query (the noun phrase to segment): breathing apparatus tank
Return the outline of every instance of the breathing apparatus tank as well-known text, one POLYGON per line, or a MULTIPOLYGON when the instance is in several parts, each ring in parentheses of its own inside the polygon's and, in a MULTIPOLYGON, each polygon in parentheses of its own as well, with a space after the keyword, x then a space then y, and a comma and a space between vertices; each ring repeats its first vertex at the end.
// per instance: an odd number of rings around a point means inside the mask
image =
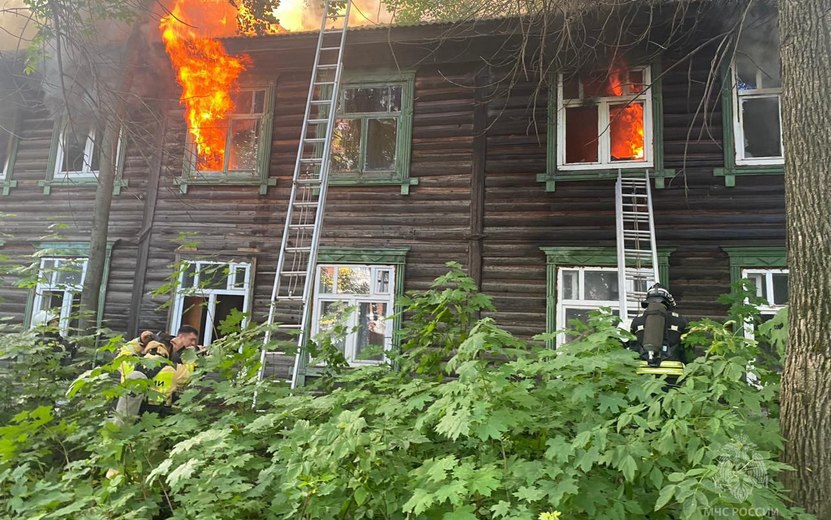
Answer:
POLYGON ((684 366, 684 357, 681 345, 681 335, 686 332, 687 320, 672 310, 676 305, 674 298, 664 287, 656 283, 648 291, 644 300, 641 304, 645 311, 632 321, 631 331, 637 338, 626 346, 639 354, 642 361, 637 373, 643 374, 664 375, 675 377, 682 375, 684 366))

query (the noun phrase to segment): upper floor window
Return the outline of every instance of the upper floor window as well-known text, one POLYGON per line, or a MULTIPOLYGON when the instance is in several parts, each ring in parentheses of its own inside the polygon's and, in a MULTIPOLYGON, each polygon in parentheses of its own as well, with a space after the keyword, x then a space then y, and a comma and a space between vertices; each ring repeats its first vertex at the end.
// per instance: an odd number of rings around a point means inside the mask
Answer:
POLYGON ((410 149, 413 103, 414 75, 410 73, 390 74, 376 74, 366 73, 351 79, 346 79, 339 93, 338 107, 331 150, 332 181, 336 184, 374 183, 379 184, 401 184, 403 194, 409 193, 409 186, 417 182, 409 177, 410 149))
POLYGON ((393 309, 395 290, 395 265, 318 265, 314 307, 313 331, 315 335, 331 330, 338 323, 344 324, 348 332, 345 337, 336 338, 336 345, 351 365, 378 363, 384 359, 384 352, 392 347, 393 309))
POLYGON ((63 125, 58 142, 54 178, 63 177, 71 178, 78 177, 89 177, 97 175, 100 165, 100 147, 96 140, 101 137, 101 130, 91 123, 69 122, 63 125))
POLYGON ((230 318, 239 320, 238 325, 245 325, 247 321, 247 314, 250 310, 253 268, 251 263, 243 262, 196 261, 184 261, 178 276, 178 282, 174 302, 171 327, 172 332, 178 329, 181 325, 188 324, 200 330, 200 344, 209 345, 227 332, 221 324, 230 318), (233 318, 234 313, 239 318, 233 318))
POLYGON ((748 165, 783 164, 783 153, 781 127, 781 81, 778 45, 760 45, 746 37, 740 40, 735 53, 732 69, 733 115, 733 130, 735 138, 735 163, 740 166, 748 165))
POLYGON ((618 68, 610 71, 594 72, 570 78, 559 75, 556 106, 557 168, 561 170, 575 170, 647 167, 653 165, 652 97, 646 93, 651 80, 649 68, 618 68))
POLYGON ((259 87, 242 88, 233 97, 234 110, 214 126, 202 126, 199 130, 206 138, 206 143, 221 143, 212 147, 205 147, 199 152, 190 132, 186 145, 186 155, 183 175, 174 179, 182 192, 186 193, 190 185, 207 184, 260 185, 260 194, 266 194, 268 186, 274 186, 275 180, 270 178, 268 170, 272 130, 274 85, 259 87))
POLYGON ((48 324, 54 320, 58 320, 58 328, 62 335, 67 335, 70 328, 77 325, 77 313, 88 262, 86 258, 41 258, 40 263, 37 284, 35 288, 31 312, 31 327, 43 324, 48 324))

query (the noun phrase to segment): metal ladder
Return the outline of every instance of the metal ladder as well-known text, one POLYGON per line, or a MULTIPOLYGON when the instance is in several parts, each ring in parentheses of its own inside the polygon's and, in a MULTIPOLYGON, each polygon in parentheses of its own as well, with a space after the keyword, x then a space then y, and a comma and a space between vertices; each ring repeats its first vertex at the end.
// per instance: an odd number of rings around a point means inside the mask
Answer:
POLYGON ((641 176, 623 176, 619 169, 616 185, 616 220, 620 317, 628 325, 629 321, 640 313, 641 309, 640 303, 644 298, 649 287, 653 284, 659 282, 659 274, 649 173, 647 172, 641 176))
POLYGON ((343 12, 330 16, 330 0, 324 0, 323 13, 293 176, 292 186, 275 275, 268 318, 268 324, 261 356, 260 380, 266 378, 287 381, 292 389, 303 383, 306 349, 309 336, 317 254, 322 228, 330 168, 330 156, 342 70, 342 60, 351 4, 348 0, 343 12), (280 323, 276 330, 295 334, 297 349, 294 353, 279 349, 270 350, 275 322, 280 323), (333 20, 334 27, 326 25, 333 20))

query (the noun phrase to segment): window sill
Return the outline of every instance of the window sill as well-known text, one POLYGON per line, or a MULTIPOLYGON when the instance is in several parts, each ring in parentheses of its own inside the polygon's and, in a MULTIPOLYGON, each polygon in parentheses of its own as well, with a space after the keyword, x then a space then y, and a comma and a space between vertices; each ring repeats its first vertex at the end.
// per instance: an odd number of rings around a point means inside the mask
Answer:
POLYGON ((408 195, 410 190, 410 186, 419 185, 419 179, 415 178, 378 177, 364 177, 357 175, 330 174, 330 175, 328 182, 330 186, 350 186, 373 185, 397 185, 401 187, 401 195, 408 195))
MULTIPOLYGON (((616 179, 618 174, 618 169, 606 169, 600 168, 595 170, 558 170, 553 173, 538 174, 536 180, 545 184, 545 191, 552 192, 556 190, 556 182, 569 181, 603 180, 612 179, 616 179)), ((654 179, 656 189, 664 189, 666 178, 673 178, 675 175, 675 169, 656 169, 649 167, 642 167, 638 168, 620 168, 624 177, 631 174, 641 176, 646 172, 650 172, 650 177, 654 179)))
MULTIPOLYGON (((38 181, 38 186, 43 187, 43 193, 47 195, 50 194, 53 187, 81 187, 86 188, 99 185, 97 177, 80 177, 78 178, 65 178, 42 180, 38 181)), ((114 181, 113 190, 113 195, 120 195, 122 188, 128 187, 128 181, 118 178, 114 181)))
POLYGON ((9 195, 10 190, 17 187, 17 180, 6 180, 2 179, 4 180, 0 180, 0 189, 2 189, 2 195, 9 195))
POLYGON ((718 177, 724 177, 724 182, 726 187, 735 187, 735 176, 767 175, 784 175, 784 164, 780 165, 737 166, 728 166, 714 169, 714 175, 718 177))
POLYGON ((245 176, 237 176, 226 174, 221 174, 214 177, 209 176, 191 177, 175 177, 174 184, 178 185, 181 193, 187 194, 189 186, 198 185, 206 186, 219 185, 259 186, 259 194, 264 195, 267 193, 268 187, 275 186, 278 181, 274 178, 268 178, 245 176))

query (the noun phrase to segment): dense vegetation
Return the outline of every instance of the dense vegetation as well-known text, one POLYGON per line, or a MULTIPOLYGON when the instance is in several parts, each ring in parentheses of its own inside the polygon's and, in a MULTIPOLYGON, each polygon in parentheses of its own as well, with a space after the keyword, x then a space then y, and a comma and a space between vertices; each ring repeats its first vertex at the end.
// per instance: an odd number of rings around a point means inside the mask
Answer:
MULTIPOLYGON (((637 359, 620 345, 627 337, 609 313, 595 313, 588 324, 573 324, 573 341, 554 351, 544 347, 544 335, 532 342, 515 338, 490 319, 475 319, 492 304, 456 266, 427 292, 410 295, 406 302, 408 321, 402 333, 403 353, 389 365, 341 372, 335 359, 320 382, 326 390, 308 388, 292 395, 281 385, 256 382, 262 331, 255 327, 226 336, 213 346, 212 355, 202 360, 195 379, 176 403, 176 412, 163 418, 147 413, 134 423, 121 425, 112 419, 113 400, 126 391, 143 392, 147 387, 124 388, 115 374, 122 359, 94 363, 82 354, 71 367, 61 363, 61 352, 38 343, 32 332, 14 332, 7 325, 2 336, 2 359, 7 361, 0 404, 0 509, 9 518, 143 518, 442 519, 585 519, 750 517, 777 514, 784 518, 806 517, 789 506, 776 479, 786 468, 777 461, 783 447, 778 428, 776 352, 781 350, 781 317, 756 329, 755 340, 747 339, 738 325, 753 318, 754 309, 734 296, 728 323, 697 322, 687 339, 707 352, 689 365, 677 388, 668 388, 663 380, 635 374, 637 359)), ((122 338, 115 338, 94 354, 99 360, 119 348, 122 338)), ((334 355, 328 340, 320 340, 320 356, 334 355)))

